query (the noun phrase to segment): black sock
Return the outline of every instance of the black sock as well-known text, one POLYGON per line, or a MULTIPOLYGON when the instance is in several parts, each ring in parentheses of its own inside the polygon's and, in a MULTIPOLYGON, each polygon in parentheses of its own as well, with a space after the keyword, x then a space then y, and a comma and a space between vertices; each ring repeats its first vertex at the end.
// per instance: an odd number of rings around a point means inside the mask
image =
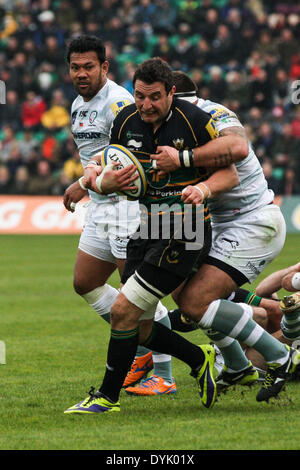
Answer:
POLYGON ((250 305, 259 306, 261 299, 262 298, 258 296, 254 293, 242 288, 238 288, 234 293, 234 297, 232 299, 230 295, 230 299, 232 302, 239 303, 245 303, 250 305))
POLYGON ((204 353, 199 347, 188 341, 180 335, 176 333, 160 323, 154 321, 152 331, 150 337, 142 345, 157 352, 171 355, 181 360, 190 366, 192 370, 197 369, 204 361, 204 353))
POLYGON ((191 320, 187 318, 185 318, 181 311, 178 309, 170 311, 169 310, 168 314, 171 324, 171 329, 177 331, 184 332, 188 332, 193 331, 197 329, 197 325, 191 320))
POLYGON ((120 392, 127 373, 135 356, 138 343, 138 328, 127 331, 111 330, 111 336, 108 349, 106 370, 102 384, 98 391, 112 402, 117 402, 119 397, 120 392))

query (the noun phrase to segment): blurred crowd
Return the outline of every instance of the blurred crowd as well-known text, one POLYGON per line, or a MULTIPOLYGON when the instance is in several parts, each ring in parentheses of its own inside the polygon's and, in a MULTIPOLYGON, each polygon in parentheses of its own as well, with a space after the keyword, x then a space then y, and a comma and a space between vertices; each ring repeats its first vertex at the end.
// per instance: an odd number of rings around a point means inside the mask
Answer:
POLYGON ((76 95, 69 77, 65 56, 66 44, 73 38, 84 33, 99 35, 104 39, 110 64, 109 76, 132 92, 132 77, 137 64, 148 57, 159 56, 168 61, 172 68, 188 72, 197 84, 202 98, 223 103, 237 113, 246 128, 250 140, 260 160, 270 187, 278 195, 300 195, 300 3, 294 0, 120 0, 0 0, 0 79, 6 84, 6 104, 0 104, 0 194, 62 194, 67 186, 81 176, 82 170, 79 157, 71 135, 69 113, 71 104, 76 95))

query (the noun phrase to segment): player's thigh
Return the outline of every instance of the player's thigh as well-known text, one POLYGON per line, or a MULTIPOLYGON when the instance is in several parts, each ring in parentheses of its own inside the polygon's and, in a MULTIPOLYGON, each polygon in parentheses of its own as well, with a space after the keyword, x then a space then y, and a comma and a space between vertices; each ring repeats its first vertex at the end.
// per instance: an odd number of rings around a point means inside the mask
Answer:
POLYGON ((77 293, 81 295, 91 291, 97 287, 104 285, 110 276, 116 268, 115 264, 95 257, 79 249, 78 250, 74 270, 74 287, 77 293))
POLYGON ((178 297, 178 305, 186 314, 191 315, 197 319, 197 314, 203 314, 210 303, 214 300, 221 298, 227 298, 237 287, 237 286, 233 279, 227 273, 212 265, 203 264, 193 276, 188 280, 178 297))

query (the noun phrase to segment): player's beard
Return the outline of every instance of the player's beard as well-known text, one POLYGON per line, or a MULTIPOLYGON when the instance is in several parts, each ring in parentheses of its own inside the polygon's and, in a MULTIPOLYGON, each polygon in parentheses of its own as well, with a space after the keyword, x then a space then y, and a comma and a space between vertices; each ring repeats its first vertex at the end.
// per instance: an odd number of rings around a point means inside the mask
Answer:
MULTIPOLYGON (((104 82, 102 81, 102 77, 99 77, 99 78, 96 84, 90 83, 85 84, 88 86, 81 88, 79 83, 78 82, 75 86, 78 93, 80 95, 84 98, 85 101, 88 101, 94 97, 103 86, 104 82)), ((86 82, 82 81, 83 85, 84 84, 86 82)))

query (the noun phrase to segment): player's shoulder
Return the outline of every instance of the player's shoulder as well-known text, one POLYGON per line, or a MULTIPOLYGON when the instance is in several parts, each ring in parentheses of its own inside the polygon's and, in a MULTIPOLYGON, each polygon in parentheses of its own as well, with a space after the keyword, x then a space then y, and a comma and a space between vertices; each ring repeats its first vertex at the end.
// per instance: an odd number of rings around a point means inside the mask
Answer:
POLYGON ((200 107, 196 106, 192 103, 182 99, 178 98, 174 98, 173 106, 176 108, 179 113, 183 115, 189 120, 198 119, 202 117, 204 120, 208 120, 210 117, 206 111, 201 109, 200 107))
POLYGON ((82 96, 78 95, 73 101, 71 105, 71 112, 72 112, 82 105, 84 101, 83 100, 82 96))
POLYGON ((120 85, 119 85, 113 81, 108 79, 105 88, 105 93, 106 105, 108 109, 112 111, 115 116, 124 108, 134 102, 134 99, 130 92, 120 85))
POLYGON ((210 114, 212 118, 216 121, 224 123, 224 124, 241 125, 239 119, 235 113, 231 110, 222 104, 218 103, 208 100, 199 99, 197 106, 204 111, 210 114))

